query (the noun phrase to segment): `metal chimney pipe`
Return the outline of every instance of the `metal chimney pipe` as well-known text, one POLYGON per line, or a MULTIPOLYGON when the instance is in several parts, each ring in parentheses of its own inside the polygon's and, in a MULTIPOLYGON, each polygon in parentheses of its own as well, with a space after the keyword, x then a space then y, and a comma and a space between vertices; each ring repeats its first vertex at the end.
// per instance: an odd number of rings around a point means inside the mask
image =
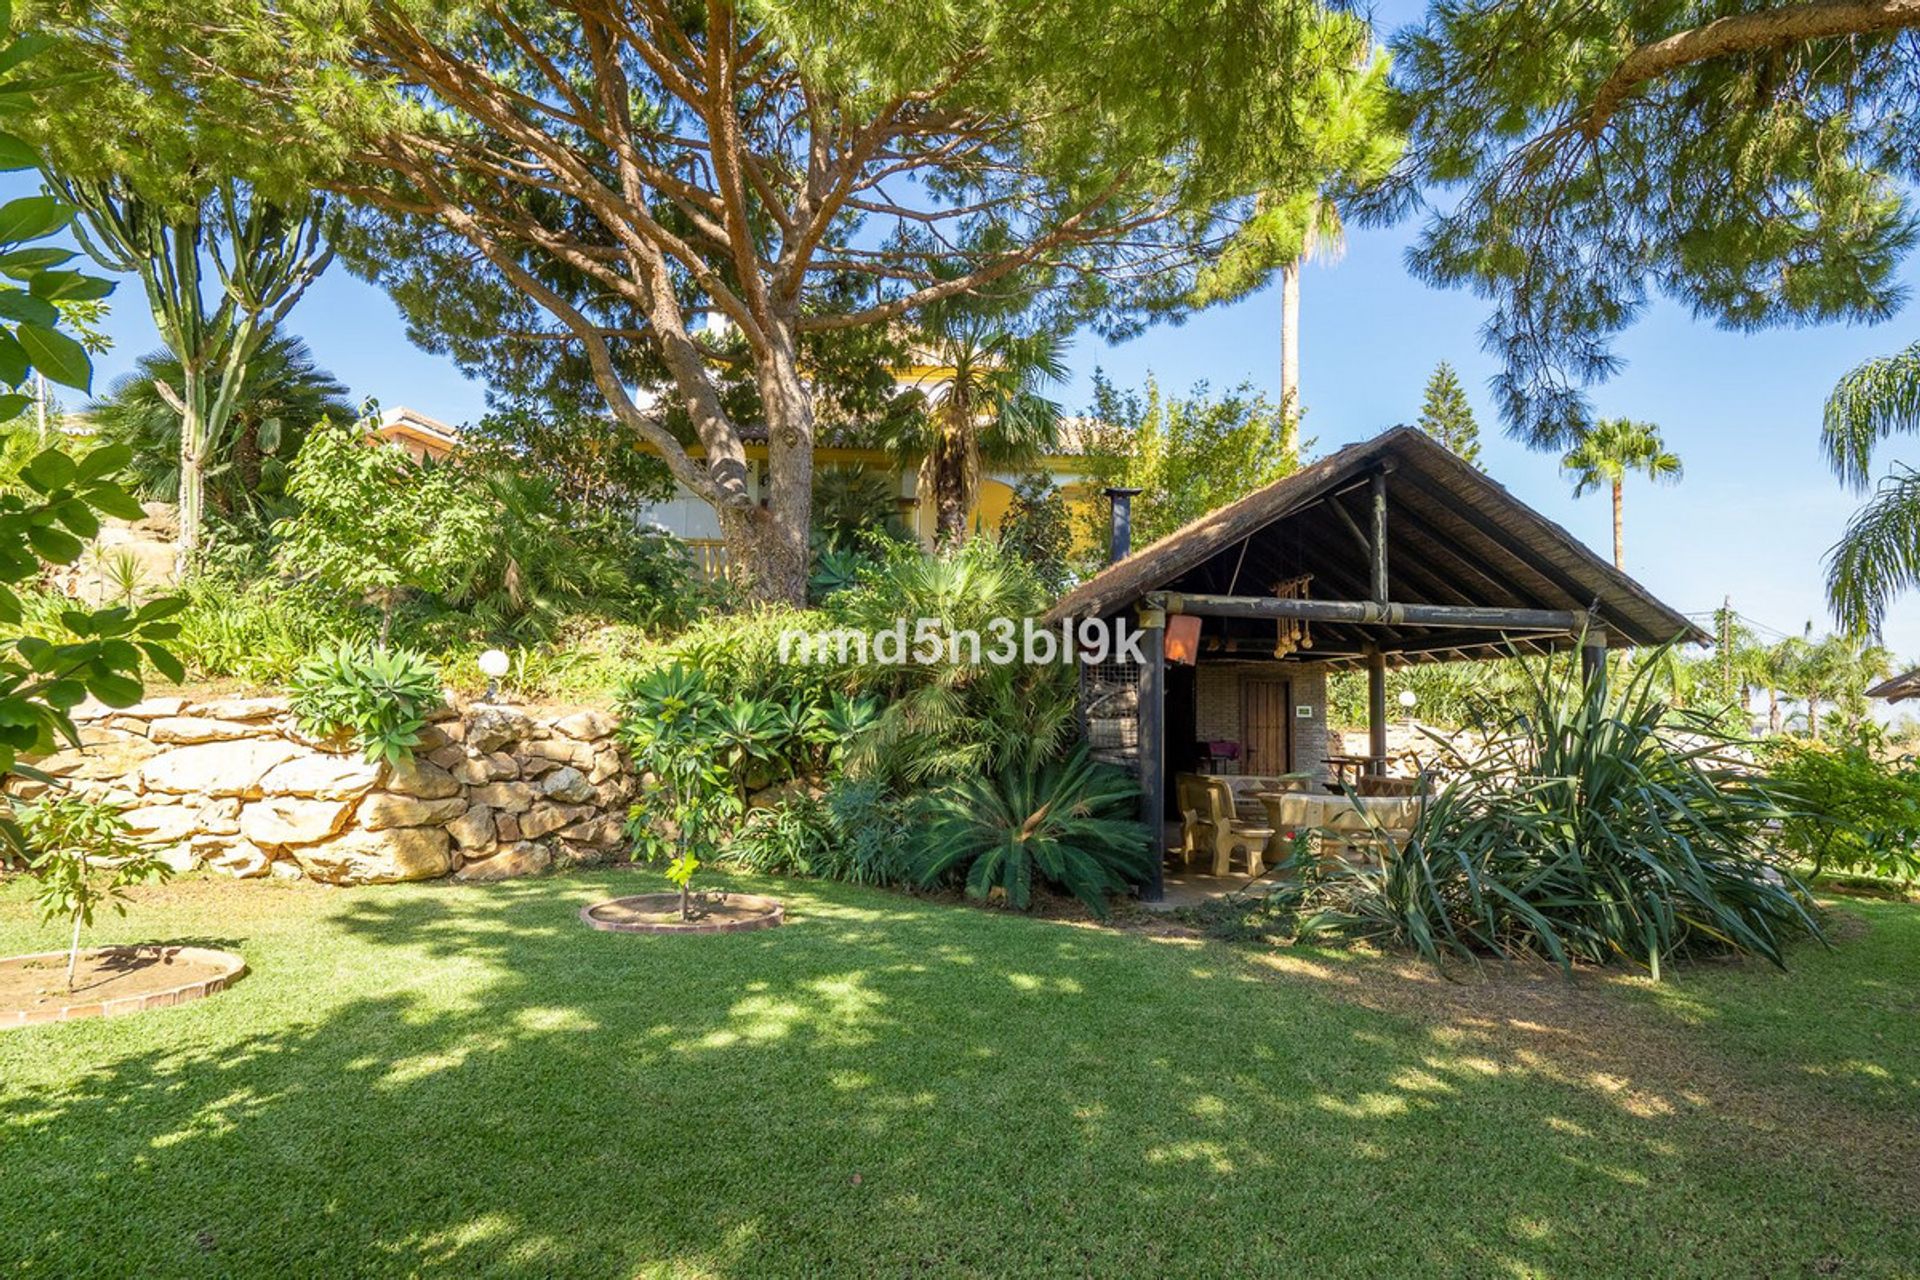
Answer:
POLYGON ((1130 503, 1132 497, 1142 492, 1141 488, 1117 487, 1107 487, 1104 492, 1111 502, 1110 531, 1110 552, 1109 563, 1117 563, 1130 555, 1131 529, 1130 503))

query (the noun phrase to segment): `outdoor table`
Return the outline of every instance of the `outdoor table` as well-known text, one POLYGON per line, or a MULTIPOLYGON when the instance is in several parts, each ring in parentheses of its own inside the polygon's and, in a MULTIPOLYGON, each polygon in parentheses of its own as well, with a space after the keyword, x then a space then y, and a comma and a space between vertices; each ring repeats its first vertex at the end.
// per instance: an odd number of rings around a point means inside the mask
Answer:
POLYGON ((1335 773, 1338 784, 1342 787, 1349 787, 1354 784, 1347 779, 1349 771, 1353 772, 1355 782, 1362 771, 1377 765, 1383 768, 1396 757, 1390 756, 1329 754, 1326 758, 1327 763, 1335 773))

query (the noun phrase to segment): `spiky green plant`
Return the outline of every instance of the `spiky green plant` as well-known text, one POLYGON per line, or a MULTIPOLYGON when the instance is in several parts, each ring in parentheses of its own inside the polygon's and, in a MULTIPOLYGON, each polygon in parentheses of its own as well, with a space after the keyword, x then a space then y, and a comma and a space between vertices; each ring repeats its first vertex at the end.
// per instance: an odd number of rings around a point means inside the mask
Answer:
POLYGON ((1028 909, 1036 879, 1069 890, 1100 917, 1109 914, 1108 897, 1144 880, 1152 870, 1146 829, 1133 817, 1140 796, 1136 783, 1121 771, 1094 763, 1083 745, 1066 759, 1043 763, 1027 756, 1010 760, 996 774, 959 778, 931 796, 913 854, 917 880, 930 887, 959 875, 970 898, 985 899, 998 888, 1012 907, 1028 909))
POLYGON ((1797 936, 1821 936, 1806 890, 1770 847, 1773 828, 1788 816, 1768 778, 1734 753, 1738 745, 1706 714, 1674 710, 1655 688, 1656 663, 1644 663, 1610 699, 1585 686, 1574 662, 1557 661, 1532 668, 1528 703, 1481 725, 1486 747, 1469 757, 1436 739, 1456 773, 1427 805, 1412 836, 1373 865, 1337 870, 1296 889, 1303 912, 1302 932, 1367 936, 1410 947, 1430 960, 1537 954, 1564 966, 1630 960, 1658 975, 1666 959, 1696 952, 1747 953, 1783 965, 1785 943, 1797 936))

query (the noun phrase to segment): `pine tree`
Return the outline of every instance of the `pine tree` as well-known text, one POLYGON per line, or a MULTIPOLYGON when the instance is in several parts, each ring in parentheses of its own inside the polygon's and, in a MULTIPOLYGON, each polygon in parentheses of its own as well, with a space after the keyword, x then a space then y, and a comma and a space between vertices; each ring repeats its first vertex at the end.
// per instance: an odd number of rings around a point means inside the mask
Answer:
POLYGON ((1428 382, 1418 424, 1421 429, 1467 462, 1479 467, 1479 429, 1464 389, 1455 370, 1448 362, 1442 361, 1436 367, 1428 382))

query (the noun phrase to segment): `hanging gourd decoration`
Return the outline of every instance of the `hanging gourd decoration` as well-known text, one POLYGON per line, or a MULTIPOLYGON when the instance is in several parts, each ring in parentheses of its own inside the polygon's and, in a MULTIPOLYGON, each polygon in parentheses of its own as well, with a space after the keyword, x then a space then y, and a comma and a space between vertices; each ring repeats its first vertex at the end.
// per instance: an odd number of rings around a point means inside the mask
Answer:
MULTIPOLYGON (((1282 659, 1299 649, 1311 648, 1312 642, 1308 624, 1304 619, 1284 618, 1278 621, 1275 648, 1273 654, 1274 659, 1282 659)), ((1272 593, 1278 599, 1306 599, 1311 576, 1301 576, 1274 585, 1272 593)))

